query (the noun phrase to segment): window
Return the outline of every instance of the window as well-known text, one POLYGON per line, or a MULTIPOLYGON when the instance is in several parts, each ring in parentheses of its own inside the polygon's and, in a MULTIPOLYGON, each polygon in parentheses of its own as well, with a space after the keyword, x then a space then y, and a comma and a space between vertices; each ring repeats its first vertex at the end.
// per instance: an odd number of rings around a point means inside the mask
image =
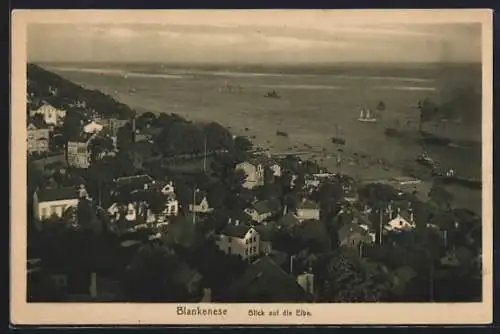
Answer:
POLYGON ((230 246, 226 249, 228 250, 228 254, 230 255, 232 251, 230 246))
POLYGON ((232 239, 229 235, 227 238, 229 244, 230 242, 231 244, 232 239))
POLYGON ((48 216, 47 208, 41 208, 41 217, 44 218, 48 216))
POLYGON ((248 255, 248 249, 245 250, 245 255, 248 255))

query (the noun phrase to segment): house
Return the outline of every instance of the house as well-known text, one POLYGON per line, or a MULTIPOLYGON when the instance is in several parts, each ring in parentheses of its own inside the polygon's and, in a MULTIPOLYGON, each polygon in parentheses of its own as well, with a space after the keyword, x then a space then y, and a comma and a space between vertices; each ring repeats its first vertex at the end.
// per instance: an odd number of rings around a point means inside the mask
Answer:
POLYGON ((57 125, 61 125, 66 115, 66 111, 54 107, 46 102, 44 102, 38 109, 30 111, 30 117, 39 114, 43 116, 44 121, 47 125, 51 125, 55 126, 57 125))
POLYGON ((262 302, 285 303, 298 303, 311 302, 313 298, 310 293, 306 292, 297 282, 295 278, 290 275, 286 272, 268 256, 265 256, 252 263, 242 275, 235 280, 221 296, 224 301, 235 302, 257 303, 262 302))
POLYGON ((98 133, 102 131, 104 127, 100 124, 92 120, 91 122, 83 126, 83 131, 86 133, 92 134, 94 133, 98 133))
POLYGON ((237 165, 236 166, 236 170, 240 170, 244 172, 246 176, 245 181, 243 187, 250 189, 264 185, 265 179, 265 169, 267 168, 271 171, 273 176, 277 177, 281 176, 281 168, 279 164, 270 159, 262 157, 255 157, 247 161, 243 162, 237 165))
POLYGON ((208 213, 213 211, 208 202, 206 193, 204 191, 196 190, 194 193, 194 204, 189 204, 189 210, 190 212, 199 213, 208 213))
POLYGON ((35 125, 35 122, 30 122, 27 128, 27 139, 28 153, 41 152, 49 152, 49 143, 50 137, 48 128, 45 124, 41 124, 35 125))
POLYGON ((175 194, 175 189, 174 185, 172 181, 157 181, 153 180, 151 185, 150 186, 151 190, 156 190, 163 194, 164 195, 170 195, 175 194))
POLYGON ((250 226, 252 222, 252 217, 245 212, 243 211, 233 211, 228 215, 228 219, 227 223, 229 224, 240 225, 246 225, 250 226))
POLYGON ((416 225, 413 211, 410 209, 405 209, 397 208, 396 212, 389 208, 389 222, 383 227, 387 231, 406 231, 415 229, 416 225))
POLYGON ((148 190, 156 182, 151 176, 144 174, 139 174, 141 175, 136 175, 116 178, 114 181, 114 185, 115 185, 113 193, 116 194, 120 192, 129 193, 127 194, 133 193, 144 190, 148 190))
POLYGON ((90 144, 96 135, 84 133, 77 138, 68 141, 67 146, 67 152, 66 156, 68 165, 76 168, 80 168, 85 169, 89 167, 91 162, 91 146, 90 144))
POLYGON ((319 204, 306 199, 303 199, 301 203, 297 206, 296 211, 296 217, 299 221, 312 220, 319 220, 320 218, 320 209, 319 204))
POLYGON ((232 224, 234 225, 227 225, 221 232, 216 242, 217 247, 226 254, 239 256, 243 259, 247 259, 259 255, 259 244, 260 238, 258 233, 252 226, 238 224, 238 225, 232 224))
POLYGON ((246 161, 241 163, 236 166, 236 170, 240 170, 244 172, 246 176, 245 181, 243 184, 243 187, 250 189, 264 185, 264 170, 262 165, 255 165, 251 163, 246 161))
POLYGON ((253 204, 253 206, 244 210, 255 222, 260 223, 272 216, 280 209, 276 206, 280 204, 274 201, 268 200, 262 200, 264 201, 259 201, 253 204))
POLYGON ((179 212, 179 203, 177 199, 176 200, 175 195, 170 194, 167 198, 163 212, 164 216, 177 216, 179 212))
POLYGON ((339 246, 342 247, 358 248, 362 244, 368 244, 373 242, 375 235, 371 236, 368 230, 355 223, 347 223, 340 228, 337 233, 338 237, 339 246))
POLYGON ((112 137, 116 137, 119 129, 129 122, 130 121, 126 119, 108 118, 102 118, 97 122, 101 125, 106 129, 108 130, 112 137))
POLYGON ((36 219, 41 220, 47 219, 54 215, 61 218, 68 209, 77 207, 81 196, 75 187, 64 187, 66 188, 43 189, 34 193, 33 198, 33 211, 36 219))

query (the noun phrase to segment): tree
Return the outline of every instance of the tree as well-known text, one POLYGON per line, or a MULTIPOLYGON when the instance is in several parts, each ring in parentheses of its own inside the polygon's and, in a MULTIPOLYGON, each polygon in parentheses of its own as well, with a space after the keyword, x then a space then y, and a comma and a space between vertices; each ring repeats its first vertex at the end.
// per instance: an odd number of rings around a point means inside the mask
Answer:
POLYGON ((228 191, 225 184, 222 181, 218 180, 213 182, 212 183, 208 188, 207 199, 210 204, 212 208, 220 208, 224 207, 225 202, 228 195, 228 191))
POLYGON ((112 151, 114 148, 113 140, 111 138, 103 136, 98 136, 92 140, 90 144, 91 158, 92 161, 95 161, 99 159, 102 153, 112 151))
POLYGON ((62 130, 65 140, 65 142, 74 138, 76 138, 80 135, 82 122, 83 122, 83 118, 81 114, 77 111, 71 109, 68 110, 64 119, 62 130))
POLYGON ((130 123, 126 123, 125 125, 118 129, 117 134, 117 145, 119 150, 126 150, 130 148, 133 142, 134 135, 133 131, 132 126, 130 123))
POLYGON ((141 114, 136 118, 136 126, 138 129, 142 129, 146 127, 153 126, 157 121, 156 115, 154 113, 150 112, 145 112, 141 114))
POLYGON ((318 190, 312 194, 312 198, 320 204, 322 215, 320 215, 326 219, 329 219, 336 215, 337 205, 343 198, 344 193, 343 188, 341 183, 337 181, 329 181, 322 184, 318 190))
POLYGON ((340 251, 332 255, 326 265, 326 278, 322 285, 321 298, 323 302, 378 302, 383 301, 387 298, 391 285, 387 275, 382 266, 356 258, 352 255, 348 256, 340 251))
POLYGON ((126 151, 120 150, 113 159, 111 163, 112 173, 115 177, 132 176, 137 173, 137 169, 135 165, 131 155, 126 151))
POLYGON ((451 207, 451 204, 454 198, 453 194, 446 190, 444 187, 434 184, 429 192, 428 196, 440 209, 448 211, 451 207))
POLYGON ((183 288, 179 284, 175 282, 173 275, 180 267, 182 263, 173 250, 167 247, 155 244, 146 244, 139 251, 132 259, 129 265, 124 278, 124 286, 127 298, 133 301, 143 301, 148 302, 161 301, 165 302, 170 301, 178 301, 182 300, 183 294, 183 288))
POLYGON ((233 143, 232 136, 228 130, 221 125, 215 122, 211 122, 204 126, 203 130, 207 143, 207 148, 209 151, 214 150, 226 149, 227 150, 231 148, 233 143))

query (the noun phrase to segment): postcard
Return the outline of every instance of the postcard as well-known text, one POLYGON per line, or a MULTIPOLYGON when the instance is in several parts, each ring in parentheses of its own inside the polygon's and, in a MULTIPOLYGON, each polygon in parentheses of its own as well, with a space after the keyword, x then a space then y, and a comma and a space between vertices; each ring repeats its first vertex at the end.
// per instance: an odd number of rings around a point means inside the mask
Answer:
POLYGON ((442 10, 17 10, 12 13, 11 201, 11 322, 16 325, 219 325, 484 324, 492 322, 492 54, 492 10, 483 9, 442 10))

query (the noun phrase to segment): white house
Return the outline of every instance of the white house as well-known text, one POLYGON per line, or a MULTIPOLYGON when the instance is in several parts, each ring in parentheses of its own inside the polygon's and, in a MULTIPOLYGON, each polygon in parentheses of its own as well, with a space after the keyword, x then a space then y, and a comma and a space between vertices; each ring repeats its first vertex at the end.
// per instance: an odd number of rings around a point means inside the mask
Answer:
POLYGON ((303 199, 301 203, 297 206, 296 213, 296 217, 299 221, 312 220, 319 220, 320 218, 320 209, 319 204, 316 203, 305 199, 303 199))
POLYGON ((246 161, 241 163, 236 166, 236 170, 240 170, 244 172, 246 176, 245 181, 243 184, 243 187, 250 189, 264 185, 264 167, 260 164, 255 165, 246 161))
POLYGON ((239 256, 243 259, 247 259, 258 255, 260 251, 260 244, 259 246, 260 238, 258 232, 252 227, 245 225, 227 225, 219 236, 216 242, 217 247, 226 254, 239 256))
POLYGON ((177 216, 179 211, 179 203, 177 199, 173 196, 169 196, 165 204, 165 208, 163 212, 166 216, 177 216))
POLYGON ((84 126, 83 127, 83 131, 86 133, 91 133, 89 134, 97 133, 101 132, 103 129, 104 128, 103 125, 99 124, 94 121, 92 121, 84 126))
POLYGON ((189 205, 189 210, 190 212, 199 213, 208 213, 212 211, 213 211, 208 202, 205 192, 197 190, 194 195, 194 203, 190 204, 189 205))
POLYGON ((66 115, 66 111, 56 108, 49 104, 45 102, 42 106, 35 110, 30 111, 30 116, 32 117, 37 114, 39 114, 43 116, 44 122, 48 125, 61 125, 66 115))
POLYGON ((160 191, 163 195, 168 195, 175 194, 175 189, 174 185, 172 181, 167 182, 159 181, 153 181, 151 188, 155 188, 160 191))
POLYGON ((265 157, 257 157, 241 163, 236 166, 236 170, 241 170, 245 173, 246 177, 245 181, 243 185, 245 188, 250 189, 264 185, 265 179, 265 168, 267 167, 272 173, 275 178, 281 176, 281 166, 277 163, 270 159, 265 157))
POLYGON ((33 208, 35 217, 39 220, 47 219, 54 215, 58 217, 62 217, 64 212, 71 208, 76 208, 78 205, 80 197, 78 190, 73 187, 69 187, 65 188, 45 189, 34 193, 33 198, 33 208))
POLYGON ((402 210, 398 208, 394 217, 392 216, 392 212, 389 213, 389 217, 391 218, 387 224, 384 228, 388 231, 404 231, 413 230, 416 226, 415 222, 414 213, 410 210, 402 210))
POLYGON ((260 201, 255 203, 254 204, 251 208, 247 208, 243 211, 246 213, 251 217, 254 222, 260 223, 266 219, 273 215, 273 211, 271 207, 271 203, 269 201, 265 200, 264 201, 260 201))

